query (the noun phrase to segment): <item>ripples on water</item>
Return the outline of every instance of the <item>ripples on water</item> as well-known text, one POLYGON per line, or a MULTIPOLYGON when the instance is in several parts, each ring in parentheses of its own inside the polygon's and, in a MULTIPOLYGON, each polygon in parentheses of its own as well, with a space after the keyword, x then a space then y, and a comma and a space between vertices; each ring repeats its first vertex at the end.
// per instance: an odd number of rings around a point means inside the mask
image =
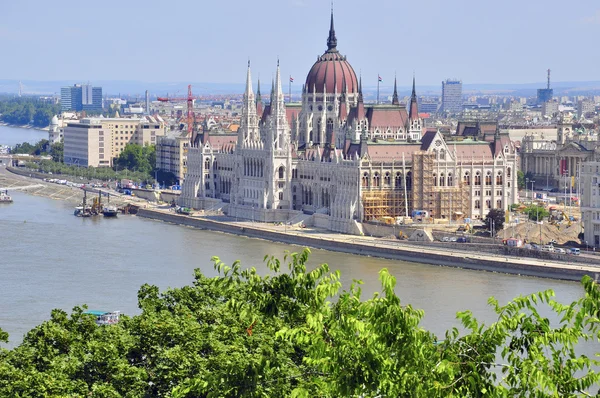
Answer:
MULTIPOLYGON (((88 219, 73 217, 71 206, 66 203, 15 192, 13 205, 0 205, 0 327, 11 334, 10 348, 22 340, 22 334, 49 317, 50 312, 54 307, 70 311, 73 306, 86 303, 91 309, 118 310, 130 314, 137 314, 137 290, 144 283, 155 284, 162 289, 190 284, 193 279, 193 270, 198 267, 207 275, 215 275, 210 258, 217 254, 228 265, 240 258, 245 267, 256 266, 260 273, 268 272, 262 261, 265 254, 283 255, 286 250, 302 250, 298 247, 161 223, 132 216, 120 216, 116 219, 92 218, 88 219)), ((344 285, 348 287, 353 278, 363 280, 363 297, 367 298, 380 289, 377 272, 386 266, 397 279, 397 291, 403 302, 425 310, 424 327, 439 335, 459 323, 454 318, 457 311, 469 309, 488 324, 496 319, 486 303, 489 296, 494 296, 503 303, 520 294, 527 294, 550 288, 555 290, 560 301, 566 303, 577 299, 583 293, 578 283, 463 270, 329 252, 313 249, 310 264, 329 263, 332 270, 341 270, 344 285)))

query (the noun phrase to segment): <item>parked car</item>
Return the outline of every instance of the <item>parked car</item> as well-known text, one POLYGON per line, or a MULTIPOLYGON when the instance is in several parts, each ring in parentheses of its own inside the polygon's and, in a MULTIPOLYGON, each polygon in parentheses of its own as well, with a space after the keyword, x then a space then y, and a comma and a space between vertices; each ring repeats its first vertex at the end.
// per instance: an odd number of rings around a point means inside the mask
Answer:
POLYGON ((459 237, 457 240, 457 242, 462 243, 467 243, 468 241, 469 240, 465 237, 459 237))
POLYGON ((569 248, 568 251, 569 254, 574 255, 580 255, 580 249, 578 248, 569 248))
POLYGON ((444 237, 440 240, 443 242, 450 242, 450 238, 448 237, 444 237))
POLYGON ((557 253, 562 254, 566 254, 566 251, 562 248, 554 248, 554 252, 557 253))
POLYGON ((450 240, 452 242, 457 242, 457 238, 455 237, 451 237, 450 240))

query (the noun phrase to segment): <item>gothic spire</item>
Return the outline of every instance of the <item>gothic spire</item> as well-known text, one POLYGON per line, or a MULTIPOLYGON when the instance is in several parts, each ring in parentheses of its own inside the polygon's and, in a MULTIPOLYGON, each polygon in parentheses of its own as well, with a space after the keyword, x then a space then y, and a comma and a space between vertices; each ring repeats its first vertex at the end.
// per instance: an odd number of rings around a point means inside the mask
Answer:
POLYGON ((412 89, 411 100, 414 99, 416 100, 416 96, 415 81, 415 75, 413 72, 413 82, 412 89))
POLYGON ((337 51, 336 47, 337 45, 337 41, 334 28, 333 6, 333 4, 332 3, 331 13, 331 17, 329 34, 327 42, 328 50, 329 51, 337 51))
POLYGON ((414 120, 418 119, 418 104, 415 86, 415 77, 413 73, 413 81, 412 92, 410 101, 409 114, 409 118, 410 120, 414 120))
POLYGON ((395 75, 394 82, 394 88, 392 102, 393 105, 399 105, 399 102, 397 90, 397 80, 395 75))
POLYGON ((362 85, 362 77, 360 74, 359 79, 358 96, 358 100, 359 102, 363 102, 362 85))
POLYGON ((260 86, 260 79, 258 79, 257 92, 256 98, 257 102, 261 102, 262 101, 261 97, 260 86))
POLYGON ((249 98, 254 95, 253 94, 251 77, 250 64, 250 60, 248 60, 247 79, 246 83, 246 87, 245 94, 246 98, 249 98))

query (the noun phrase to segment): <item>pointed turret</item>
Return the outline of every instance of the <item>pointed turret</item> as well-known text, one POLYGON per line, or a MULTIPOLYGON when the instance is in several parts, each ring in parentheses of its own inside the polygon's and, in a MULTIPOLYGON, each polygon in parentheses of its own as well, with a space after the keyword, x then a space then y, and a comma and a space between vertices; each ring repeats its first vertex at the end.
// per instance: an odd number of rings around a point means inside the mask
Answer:
POLYGON ((399 105, 399 102, 397 90, 397 80, 395 75, 394 82, 394 88, 392 102, 393 105, 399 105))
POLYGON ((252 87, 251 74, 250 64, 250 60, 248 60, 247 77, 245 94, 246 98, 250 97, 251 95, 252 97, 254 96, 252 87))
POLYGON ((363 99, 362 90, 362 76, 359 77, 358 99, 357 108, 357 113, 356 115, 359 121, 365 118, 365 112, 363 99))
POLYGON ((263 104, 260 89, 260 79, 258 79, 257 94, 256 99, 256 103, 257 115, 259 119, 262 118, 263 110, 263 104))
POLYGON ((334 23, 333 10, 333 6, 331 12, 331 17, 329 35, 327 40, 328 52, 337 52, 337 39, 335 34, 334 23))
POLYGON ((409 119, 412 120, 418 119, 418 105, 415 86, 415 77, 413 74, 413 81, 412 92, 410 101, 409 114, 409 119))

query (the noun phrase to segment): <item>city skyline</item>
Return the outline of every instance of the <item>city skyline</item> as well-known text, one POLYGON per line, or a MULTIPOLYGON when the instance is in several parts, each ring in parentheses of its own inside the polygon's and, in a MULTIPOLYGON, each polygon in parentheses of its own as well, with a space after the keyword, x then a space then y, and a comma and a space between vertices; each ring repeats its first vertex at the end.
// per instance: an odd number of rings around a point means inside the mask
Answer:
MULTIPOLYGON (((297 86, 301 85, 312 62, 326 47, 330 3, 316 0, 266 1, 260 5, 238 1, 229 2, 227 10, 217 3, 192 3, 170 8, 153 3, 135 1, 120 4, 119 9, 95 7, 69 0, 51 3, 32 1, 8 3, 3 11, 0 44, 11 59, 0 67, 0 76, 6 79, 94 81, 98 80, 195 81, 234 83, 243 80, 245 66, 249 57, 256 75, 268 85, 279 57, 283 75, 293 75, 297 86)), ((457 78, 469 83, 528 83, 544 80, 546 68, 552 69, 554 81, 598 81, 594 68, 598 56, 591 52, 594 37, 600 32, 600 6, 587 0, 577 10, 587 10, 574 17, 578 22, 569 26, 569 34, 550 33, 551 40, 540 40, 542 33, 548 36, 548 26, 563 25, 564 10, 560 3, 548 4, 541 1, 519 2, 512 0, 493 6, 470 0, 463 1, 460 7, 437 0, 402 4, 375 0, 367 10, 354 0, 335 2, 334 9, 339 49, 365 78, 381 75, 387 85, 395 75, 406 86, 415 71, 418 85, 439 85, 447 78, 457 78), (574 63, 568 54, 586 54, 586 63, 574 63), (567 54, 561 55, 556 48, 563 48, 567 54)))

